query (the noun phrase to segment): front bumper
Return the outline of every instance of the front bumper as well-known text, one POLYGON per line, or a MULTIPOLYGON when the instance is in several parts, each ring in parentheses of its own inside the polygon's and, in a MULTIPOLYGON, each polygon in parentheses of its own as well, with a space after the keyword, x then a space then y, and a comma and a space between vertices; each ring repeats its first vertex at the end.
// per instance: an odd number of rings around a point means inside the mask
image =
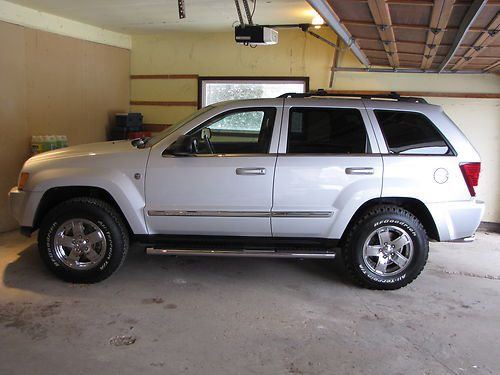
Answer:
POLYGON ((473 236, 479 225, 485 209, 485 202, 473 199, 469 201, 434 203, 426 204, 435 222, 439 235, 439 241, 451 241, 465 238, 473 236))
POLYGON ((35 215, 40 201, 43 195, 43 192, 31 192, 19 190, 16 186, 10 190, 9 194, 9 206, 11 215, 15 218, 22 227, 33 227, 35 215))

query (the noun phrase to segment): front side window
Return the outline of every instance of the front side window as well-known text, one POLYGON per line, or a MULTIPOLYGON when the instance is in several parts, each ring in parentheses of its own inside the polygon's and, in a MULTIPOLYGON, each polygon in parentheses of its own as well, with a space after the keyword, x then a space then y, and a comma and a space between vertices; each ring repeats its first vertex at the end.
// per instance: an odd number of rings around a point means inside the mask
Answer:
POLYGON ((290 111, 290 118, 288 136, 287 153, 336 154, 366 153, 368 147, 366 129, 360 111, 356 109, 344 108, 292 108, 290 111))
POLYGON ((193 131, 190 135, 194 138, 197 145, 197 154, 261 154, 268 153, 270 145, 275 118, 276 108, 266 108, 264 109, 250 109, 230 111, 215 117, 193 131))
POLYGON ((448 155, 453 153, 443 137, 429 119, 421 113, 386 110, 375 110, 374 112, 383 134, 385 138, 390 153, 398 154, 423 155, 448 155))
POLYGON ((152 147, 166 137, 196 118, 211 110, 215 106, 208 106, 198 110, 175 124, 172 125, 166 129, 160 132, 146 142, 146 147, 152 147))

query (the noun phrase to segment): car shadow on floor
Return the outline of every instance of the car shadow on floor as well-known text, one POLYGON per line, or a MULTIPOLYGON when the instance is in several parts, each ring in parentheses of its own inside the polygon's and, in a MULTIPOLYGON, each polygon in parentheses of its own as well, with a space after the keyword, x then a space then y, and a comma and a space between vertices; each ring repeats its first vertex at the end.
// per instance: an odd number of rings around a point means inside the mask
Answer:
MULTIPOLYGON (((330 260, 306 259, 248 258, 177 256, 146 256, 143 248, 137 245, 132 245, 124 265, 113 276, 97 285, 105 284, 109 287, 122 287, 127 284, 142 284, 147 287, 166 278, 176 276, 195 277, 205 284, 210 285, 214 278, 230 280, 234 283, 269 282, 270 286, 278 280, 284 284, 297 283, 297 279, 302 283, 323 281, 339 285, 350 285, 349 279, 340 259, 330 260)), ((6 266, 3 276, 4 285, 8 288, 13 288, 52 295, 67 294, 67 287, 78 287, 77 284, 66 283, 56 278, 43 264, 38 253, 36 242, 18 253, 18 258, 6 266)))

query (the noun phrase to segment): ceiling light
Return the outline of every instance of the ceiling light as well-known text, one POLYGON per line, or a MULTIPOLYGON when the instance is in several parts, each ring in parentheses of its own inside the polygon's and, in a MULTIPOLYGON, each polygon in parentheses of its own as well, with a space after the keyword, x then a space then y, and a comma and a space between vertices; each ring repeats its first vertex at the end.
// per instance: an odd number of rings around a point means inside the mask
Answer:
POLYGON ((318 14, 314 16, 311 23, 313 24, 316 29, 319 29, 324 23, 324 22, 323 18, 319 15, 318 14))

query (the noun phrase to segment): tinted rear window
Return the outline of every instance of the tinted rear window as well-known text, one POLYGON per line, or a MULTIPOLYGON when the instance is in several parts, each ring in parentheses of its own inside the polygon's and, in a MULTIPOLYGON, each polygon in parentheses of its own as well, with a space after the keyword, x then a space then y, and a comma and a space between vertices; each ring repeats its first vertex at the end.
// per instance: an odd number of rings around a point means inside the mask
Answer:
POLYGON ((381 110, 374 110, 375 114, 382 131, 385 137, 388 148, 391 153, 402 154, 444 155, 452 154, 446 141, 434 125, 427 117, 420 113, 399 111, 381 110))
POLYGON ((367 139, 365 126, 360 111, 356 109, 338 108, 293 108, 290 112, 290 118, 287 153, 325 153, 336 154, 365 153, 367 146, 367 139))

